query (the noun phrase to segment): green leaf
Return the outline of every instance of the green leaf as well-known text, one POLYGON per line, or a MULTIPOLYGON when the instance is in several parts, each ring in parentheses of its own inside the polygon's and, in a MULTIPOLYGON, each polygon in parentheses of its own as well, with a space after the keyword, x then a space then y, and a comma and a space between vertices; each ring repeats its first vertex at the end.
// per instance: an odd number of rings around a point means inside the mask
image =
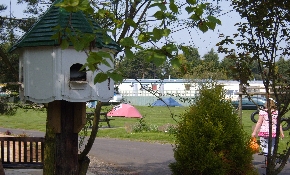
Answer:
POLYGON ((129 48, 125 48, 125 54, 128 59, 130 59, 134 58, 134 54, 133 53, 129 48))
POLYGON ((90 42, 94 40, 95 38, 95 34, 91 34, 85 33, 82 37, 82 39, 88 41, 86 42, 90 42))
POLYGON ((134 41, 132 37, 128 37, 124 38, 120 40, 120 44, 123 46, 127 46, 131 47, 135 45, 134 41))
POLYGON ((108 79, 108 75, 102 72, 101 72, 97 74, 94 79, 94 84, 103 82, 107 80, 108 79))
POLYGON ((143 33, 141 33, 140 35, 139 33, 138 39, 139 41, 144 42, 148 42, 150 38, 147 34, 143 33))
POLYGON ((176 45, 172 44, 168 44, 162 47, 163 50, 164 48, 167 52, 171 52, 170 53, 174 51, 178 51, 178 47, 177 49, 176 45))
POLYGON ((181 46, 181 51, 182 49, 183 54, 188 54, 189 52, 189 48, 186 46, 181 46))
POLYGON ((214 30, 216 26, 216 23, 210 22, 206 22, 206 26, 207 25, 209 29, 214 30))
POLYGON ((195 14, 194 14, 189 17, 189 18, 196 21, 200 20, 200 16, 199 16, 195 14))
POLYGON ((195 13, 197 16, 201 16, 203 13, 203 8, 199 7, 197 9, 196 7, 195 13))
POLYGON ((154 53, 153 57, 151 58, 153 62, 156 66, 159 66, 163 64, 166 60, 166 56, 162 54, 154 53))
POLYGON ((110 38, 105 32, 103 35, 103 42, 106 44, 110 44, 112 42, 112 38, 110 38))
POLYGON ((106 65, 108 67, 112 67, 111 64, 106 60, 108 59, 103 59, 102 62, 102 64, 106 65))
POLYGON ((169 7, 174 13, 178 13, 178 7, 174 4, 174 0, 173 3, 171 0, 170 3, 169 7))
POLYGON ((161 3, 157 3, 157 5, 160 9, 162 11, 166 11, 167 9, 165 5, 166 4, 161 3))
POLYGON ((51 37, 51 39, 58 40, 59 38, 59 32, 54 33, 51 37))
POLYGON ((209 16, 206 18, 210 21, 208 22, 211 22, 221 25, 221 21, 215 17, 213 16, 209 16))
POLYGON ((194 7, 188 7, 190 6, 186 7, 185 9, 188 13, 189 14, 193 12, 196 8, 194 7))
POLYGON ((68 43, 67 39, 62 39, 61 46, 62 51, 63 50, 69 47, 69 41, 68 43))
POLYGON ((150 8, 155 7, 159 7, 161 11, 165 11, 167 9, 165 5, 166 4, 160 3, 156 3, 152 4, 148 7, 150 8))
POLYGON ((137 24, 131 19, 127 19, 126 21, 128 24, 134 28, 138 27, 137 26, 137 24))
POLYGON ((163 34, 165 37, 170 36, 168 35, 172 32, 171 31, 170 29, 164 29, 163 34))
POLYGON ((153 15, 156 19, 160 20, 165 18, 165 15, 163 11, 158 11, 153 15))
POLYGON ((196 0, 187 0, 185 1, 191 5, 195 5, 196 4, 196 0))
POLYGON ((95 64, 92 64, 88 63, 87 66, 89 69, 90 70, 94 72, 96 69, 96 68, 95 64))
POLYGON ((80 71, 86 71, 86 68, 88 64, 86 62, 80 69, 80 71))
POLYGON ((97 62, 97 64, 101 63, 102 59, 102 57, 96 52, 90 52, 88 58, 87 57, 87 62, 90 64, 96 64, 97 62))
POLYGON ((84 43, 82 42, 75 42, 74 45, 74 47, 76 51, 80 51, 84 49, 84 43))
POLYGON ((176 57, 172 59, 171 58, 170 62, 172 66, 176 67, 180 67, 181 65, 181 60, 176 57))
POLYGON ((65 3, 71 6, 75 6, 79 5, 79 0, 64 0, 64 4, 65 3))
POLYGON ((110 78, 111 78, 116 82, 122 82, 124 78, 123 77, 122 75, 115 72, 110 73, 109 71, 108 73, 107 73, 110 78))
POLYGON ((201 3, 200 5, 199 3, 199 8, 203 9, 203 10, 207 8, 208 3, 201 3))
POLYGON ((153 37, 155 41, 157 41, 161 39, 163 35, 163 30, 162 29, 154 28, 153 31, 153 37))
POLYGON ((102 57, 105 58, 112 58, 110 53, 108 52, 102 51, 98 51, 97 54, 102 57))
POLYGON ((198 26, 200 30, 204 33, 208 31, 208 26, 204 23, 200 23, 198 26))
POLYGON ((81 0, 78 6, 78 10, 79 9, 83 11, 85 11, 89 9, 90 5, 89 1, 87 0, 81 0))
POLYGON ((65 0, 61 3, 59 3, 55 4, 55 6, 64 8, 66 11, 71 12, 76 12, 77 10, 77 8, 76 8, 79 4, 79 0, 65 0))

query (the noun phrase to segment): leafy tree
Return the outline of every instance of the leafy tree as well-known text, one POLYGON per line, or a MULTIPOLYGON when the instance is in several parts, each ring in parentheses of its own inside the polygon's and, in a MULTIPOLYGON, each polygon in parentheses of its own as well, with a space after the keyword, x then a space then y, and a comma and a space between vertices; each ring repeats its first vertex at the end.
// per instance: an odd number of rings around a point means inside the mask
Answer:
MULTIPOLYGON (((247 86, 249 81, 252 77, 251 65, 255 63, 264 85, 267 98, 272 97, 276 99, 278 110, 277 136, 281 135, 279 130, 281 118, 285 113, 289 111, 289 105, 290 101, 289 94, 289 68, 283 75, 278 70, 276 59, 281 56, 289 57, 289 45, 285 44, 289 39, 289 29, 288 25, 290 19, 289 15, 290 3, 289 1, 267 1, 245 0, 233 0, 232 4, 234 8, 246 22, 238 23, 238 33, 234 35, 234 38, 227 37, 219 43, 219 51, 227 51, 227 48, 222 47, 227 44, 235 44, 237 48, 235 59, 237 62, 235 69, 235 71, 238 76, 237 78, 243 86, 247 86)), ((288 160, 290 153, 290 149, 286 147, 284 153, 278 153, 279 139, 276 139, 273 154, 268 154, 267 159, 268 164, 266 170, 266 174, 272 175, 280 173, 288 160)), ((269 144, 271 143, 271 139, 272 126, 270 123, 269 132, 270 130, 269 144)), ((269 110, 267 115, 271 115, 270 110, 269 110)), ((269 146, 269 152, 271 152, 271 146, 269 146)), ((271 116, 269 122, 272 123, 271 116)))
MULTIPOLYGON (((171 0, 167 3, 166 1, 128 0, 123 1, 115 0, 107 1, 69 0, 57 1, 56 6, 63 8, 67 11, 73 13, 81 11, 89 17, 103 25, 103 31, 98 31, 103 33, 103 39, 109 42, 109 38, 105 36, 108 34, 121 46, 121 51, 125 54, 124 58, 131 59, 134 57, 134 52, 138 52, 142 51, 147 62, 159 68, 163 63, 177 67, 181 65, 177 55, 179 55, 179 46, 170 38, 172 34, 172 30, 177 24, 181 26, 186 26, 190 28, 198 28, 202 31, 213 30, 215 26, 222 23, 218 19, 214 17, 214 10, 210 4, 189 0, 185 2, 178 2, 171 0), (188 18, 180 21, 178 15, 183 11, 187 12, 188 18)), ((93 37, 86 40, 82 39, 83 34, 76 31, 69 25, 65 28, 57 28, 54 38, 57 39, 62 36, 61 48, 66 49, 71 42, 77 51, 86 51, 88 57, 86 65, 85 63, 86 70, 93 71, 98 70, 98 65, 107 63, 103 56, 108 54, 101 52, 95 53, 90 51, 89 43, 95 39, 93 37)), ((98 123, 94 122, 93 131, 85 148, 79 155, 80 174, 85 174, 89 162, 86 156, 88 153, 96 136, 98 123)), ((113 68, 105 72, 98 73, 95 79, 95 83, 104 81, 108 78, 118 81, 122 81, 123 77, 118 69, 113 68)), ((27 12, 37 14, 41 11, 41 4, 42 0, 27 0, 28 5, 27 12)), ((53 167, 54 158, 52 154, 46 154, 45 164, 53 167)), ((101 103, 99 102, 96 109, 94 121, 97 121, 99 116, 101 103)), ((52 136, 46 142, 47 147, 54 147, 52 136)), ((44 168, 45 174, 53 174, 53 168, 44 168)), ((47 128, 47 134, 50 133, 51 128, 47 128)), ((185 46, 180 48, 184 52, 185 46)), ((52 2, 48 0, 44 2, 52 2)))
POLYGON ((204 60, 203 61, 207 63, 208 62, 209 62, 213 63, 213 67, 216 68, 220 67, 219 66, 219 57, 217 53, 215 51, 214 53, 213 47, 210 51, 203 56, 204 60))
MULTIPOLYGON (((5 44, 7 45, 0 45, 0 61, 1 61, 5 64, 0 64, 0 82, 4 83, 11 82, 17 82, 18 80, 18 59, 16 54, 12 54, 8 55, 7 52, 9 45, 5 44)), ((16 88, 18 88, 17 86, 16 88)))
POLYGON ((261 75, 259 73, 259 65, 257 61, 255 59, 250 66, 250 67, 253 77, 254 80, 262 80, 261 75))
POLYGON ((234 78, 234 76, 233 71, 230 70, 234 69, 236 65, 236 61, 234 60, 232 55, 228 55, 230 56, 225 56, 223 60, 221 60, 220 64, 220 68, 224 71, 227 76, 228 81, 229 80, 233 80, 234 78))
POLYGON ((282 56, 280 56, 280 57, 276 63, 278 69, 278 73, 281 75, 287 75, 288 73, 288 71, 290 66, 290 62, 289 58, 288 60, 284 60, 286 59, 282 56))
POLYGON ((147 62, 144 58, 146 58, 146 53, 142 52, 135 53, 133 58, 126 58, 118 64, 116 65, 120 67, 119 69, 126 78, 137 79, 156 79, 161 76, 162 67, 157 68, 155 64, 151 62, 147 62))
POLYGON ((221 80, 226 79, 226 75, 224 71, 223 72, 219 66, 219 58, 217 54, 217 52, 216 54, 212 48, 208 53, 204 55, 204 60, 200 60, 198 64, 191 68, 185 73, 184 78, 193 79, 209 79, 216 80, 220 79, 221 80))
POLYGON ((190 69, 200 64, 201 63, 201 59, 197 48, 187 47, 187 49, 185 53, 182 54, 184 55, 186 60, 187 60, 189 67, 188 65, 188 69, 190 69))
POLYGON ((200 79, 209 80, 207 79, 216 80, 222 80, 226 79, 226 75, 224 71, 217 67, 216 66, 215 62, 211 61, 202 61, 201 64, 200 64, 192 69, 189 73, 184 76, 191 79, 200 79))
POLYGON ((173 79, 174 78, 187 78, 190 76, 187 76, 187 75, 192 73, 193 69, 202 63, 202 61, 200 58, 200 56, 197 48, 195 48, 188 46, 180 46, 180 48, 183 48, 184 53, 178 55, 177 57, 180 63, 180 66, 172 66, 169 72, 173 79))

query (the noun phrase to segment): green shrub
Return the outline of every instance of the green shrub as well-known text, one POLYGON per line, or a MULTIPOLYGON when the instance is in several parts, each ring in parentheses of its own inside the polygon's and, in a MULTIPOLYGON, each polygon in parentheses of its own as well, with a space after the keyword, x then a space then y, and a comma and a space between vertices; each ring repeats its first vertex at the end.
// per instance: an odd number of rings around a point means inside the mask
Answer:
POLYGON ((9 103, 8 97, 0 97, 0 114, 3 115, 14 115, 16 113, 17 107, 17 106, 12 103, 9 103))
POLYGON ((248 146, 248 142, 250 138, 243 130, 239 123, 239 119, 236 113, 233 112, 233 109, 229 101, 225 100, 225 94, 221 86, 216 86, 213 82, 211 88, 206 87, 202 87, 198 98, 195 104, 191 106, 187 112, 180 116, 175 136, 176 139, 174 151, 175 162, 169 165, 173 174, 184 175, 190 175, 194 174, 203 175, 239 175, 258 174, 252 163, 252 153, 248 146))

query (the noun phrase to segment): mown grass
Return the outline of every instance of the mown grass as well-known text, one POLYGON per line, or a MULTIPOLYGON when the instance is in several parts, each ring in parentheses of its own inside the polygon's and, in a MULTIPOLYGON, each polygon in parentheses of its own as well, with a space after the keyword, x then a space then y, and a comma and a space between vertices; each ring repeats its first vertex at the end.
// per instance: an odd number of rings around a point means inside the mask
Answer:
MULTIPOLYGON (((151 142, 168 143, 174 143, 174 136, 165 131, 168 125, 175 125, 179 118, 179 115, 185 112, 189 108, 185 107, 173 107, 169 108, 165 107, 158 107, 136 106, 136 107, 143 116, 142 122, 145 122, 147 126, 154 128, 158 128, 159 132, 155 131, 151 132, 132 132, 132 128, 138 124, 140 124, 140 119, 130 118, 114 117, 115 120, 110 120, 111 128, 108 128, 105 122, 100 123, 100 128, 97 137, 105 137, 121 139, 125 139, 143 141, 151 142)), ((46 116, 46 110, 22 109, 18 109, 14 116, 0 115, 0 127, 6 128, 10 128, 30 130, 35 130, 45 132, 46 116)), ((250 136, 254 125, 250 118, 251 113, 255 111, 251 110, 244 110, 242 116, 242 122, 243 128, 250 136)), ((286 148, 286 145, 289 140, 289 131, 284 131, 285 139, 281 140, 280 148, 286 148)), ((103 111, 107 111, 110 109, 108 107, 104 107, 103 111)), ((87 109, 87 111, 91 111, 93 109, 87 109)), ((87 132, 90 132, 89 128, 87 132)))

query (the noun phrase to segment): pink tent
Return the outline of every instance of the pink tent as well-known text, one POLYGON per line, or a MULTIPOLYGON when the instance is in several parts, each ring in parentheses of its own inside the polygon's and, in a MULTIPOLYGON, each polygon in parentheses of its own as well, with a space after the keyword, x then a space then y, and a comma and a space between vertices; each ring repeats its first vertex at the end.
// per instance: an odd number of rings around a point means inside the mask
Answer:
POLYGON ((121 105, 114 106, 112 110, 107 113, 107 116, 121 117, 136 118, 142 118, 142 116, 136 108, 129 104, 119 104, 121 105))

